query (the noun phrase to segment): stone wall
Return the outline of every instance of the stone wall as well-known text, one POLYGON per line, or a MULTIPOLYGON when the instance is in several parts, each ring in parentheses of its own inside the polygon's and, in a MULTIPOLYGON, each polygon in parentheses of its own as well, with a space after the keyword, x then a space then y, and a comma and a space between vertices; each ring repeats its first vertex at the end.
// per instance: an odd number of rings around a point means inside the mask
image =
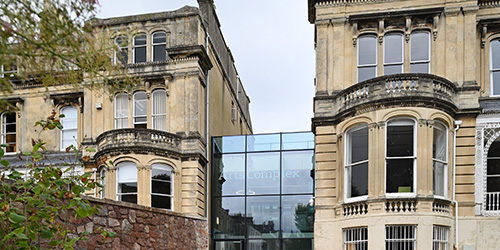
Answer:
POLYGON ((122 202, 92 198, 87 198, 92 206, 98 205, 102 207, 98 213, 89 218, 81 219, 74 218, 70 219, 70 230, 74 232, 72 236, 81 235, 85 232, 90 232, 87 236, 88 240, 77 242, 75 249, 169 249, 208 249, 208 241, 207 220, 204 218, 184 215, 169 211, 122 202), (106 239, 100 234, 99 227, 109 231, 117 233, 117 236, 106 239))

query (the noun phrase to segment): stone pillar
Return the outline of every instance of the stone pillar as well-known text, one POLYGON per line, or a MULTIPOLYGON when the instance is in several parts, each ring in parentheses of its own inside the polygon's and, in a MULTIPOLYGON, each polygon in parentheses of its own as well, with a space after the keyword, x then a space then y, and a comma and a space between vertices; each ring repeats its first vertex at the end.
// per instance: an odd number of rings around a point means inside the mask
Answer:
POLYGON ((151 206, 151 165, 137 165, 137 189, 138 195, 137 200, 137 204, 147 206, 151 206))
POLYGON ((109 199, 116 200, 116 196, 117 178, 116 173, 117 175, 117 167, 115 166, 110 166, 106 174, 106 181, 105 179, 106 186, 105 193, 105 197, 109 199))

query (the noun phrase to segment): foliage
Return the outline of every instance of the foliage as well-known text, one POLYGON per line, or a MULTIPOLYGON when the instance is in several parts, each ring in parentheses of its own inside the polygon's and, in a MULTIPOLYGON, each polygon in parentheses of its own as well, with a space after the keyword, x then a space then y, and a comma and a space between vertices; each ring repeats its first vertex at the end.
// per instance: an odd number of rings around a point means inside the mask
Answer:
POLYGON ((116 64, 111 59, 118 48, 113 44, 110 33, 95 18, 96 9, 98 4, 97 0, 1 0, 0 5, 0 64, 3 69, 0 79, 0 91, 4 93, 12 90, 11 82, 27 82, 49 86, 60 84, 69 84, 79 89, 84 87, 113 92, 119 89, 129 89, 136 85, 137 80, 126 75, 124 65, 116 64))
POLYGON ((314 213, 313 209, 310 205, 306 204, 298 203, 296 208, 295 209, 295 223, 296 227, 301 231, 299 232, 306 233, 313 232, 314 222, 314 213))
MULTIPOLYGON (((44 166, 41 162, 45 148, 45 143, 39 139, 32 139, 33 150, 23 153, 30 160, 26 165, 26 173, 22 173, 13 168, 9 168, 9 162, 3 159, 4 150, 0 147, 0 162, 6 169, 0 171, 0 244, 5 249, 39 249, 45 243, 52 248, 61 249, 72 249, 74 244, 79 240, 85 239, 74 235, 70 235, 71 231, 68 225, 73 218, 85 218, 98 212, 96 208, 90 206, 87 200, 82 199, 82 195, 86 191, 96 188, 99 184, 91 180, 89 172, 80 175, 72 173, 73 166, 69 166, 65 169, 52 166, 44 166)), ((41 126, 42 130, 39 134, 45 130, 50 130, 62 128, 60 121, 55 112, 45 120, 38 121, 35 126, 41 126)), ((80 156, 77 148, 70 146, 67 151, 74 150, 76 159, 80 156)), ((109 237, 114 234, 101 229, 103 236, 109 237)))

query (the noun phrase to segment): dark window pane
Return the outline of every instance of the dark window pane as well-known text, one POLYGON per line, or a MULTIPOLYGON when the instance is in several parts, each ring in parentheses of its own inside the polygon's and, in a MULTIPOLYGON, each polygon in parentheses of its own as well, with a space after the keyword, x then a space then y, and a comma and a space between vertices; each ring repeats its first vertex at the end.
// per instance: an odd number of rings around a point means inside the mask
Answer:
POLYGON ((375 36, 363 36, 358 39, 358 65, 374 64, 378 63, 376 61, 376 56, 377 50, 376 48, 377 44, 375 36))
POLYGON ((143 123, 139 124, 134 124, 134 128, 142 128, 146 129, 147 128, 147 124, 146 123, 143 123))
POLYGON ((280 152, 274 152, 272 153, 253 153, 247 154, 247 195, 260 194, 279 194, 280 190, 280 152))
POLYGON ((261 151, 280 150, 280 135, 278 134, 272 134, 268 135, 248 135, 247 138, 247 150, 248 152, 257 151, 261 151))
POLYGON ((304 193, 312 193, 313 181, 313 177, 311 176, 311 172, 313 169, 314 153, 311 149, 310 151, 303 151, 283 152, 282 154, 283 174, 282 172, 283 189, 283 193, 287 194, 304 193))
POLYGON ((135 194, 132 194, 128 195, 121 195, 121 201, 137 204, 137 195, 135 194))
POLYGON ((414 159, 395 159, 393 160, 386 160, 386 193, 396 193, 413 192, 413 177, 414 159))
POLYGON ((368 185, 368 162, 350 167, 351 175, 351 180, 350 178, 351 186, 351 193, 350 197, 355 197, 360 196, 367 195, 368 185))
POLYGON ((153 180, 152 183, 152 193, 163 194, 171 194, 171 184, 170 182, 156 181, 153 180))
POLYGON ((374 66, 372 67, 362 67, 358 68, 358 82, 362 82, 363 81, 372 78, 376 76, 376 67, 374 66))
MULTIPOLYGON (((500 157, 500 141, 494 141, 490 146, 490 148, 488 150, 488 157, 500 157)), ((495 139, 497 140, 500 138, 495 139)))
POLYGON ((310 132, 305 132, 307 133, 298 133, 282 134, 282 150, 301 149, 314 149, 315 144, 314 143, 315 141, 314 134, 310 132))
POLYGON ((387 156, 389 157, 410 156, 414 156, 413 150, 414 152, 413 141, 413 125, 393 126, 389 125, 387 129, 387 156))
POLYGON ((245 217, 245 197, 226 197, 224 198, 218 198, 214 199, 215 204, 212 205, 215 209, 213 221, 214 232, 213 232, 216 239, 226 238, 245 237, 245 222, 251 223, 253 218, 245 217))
POLYGON ((146 35, 143 34, 135 36, 134 41, 134 45, 146 45, 146 35))
POLYGON ((487 162, 487 175, 500 175, 500 159, 488 159, 487 162))
POLYGON ((500 192, 500 177, 488 177, 487 180, 487 192, 500 192))
POLYGON ((128 49, 121 49, 121 51, 117 54, 117 58, 121 64, 127 64, 128 62, 128 49))
POLYGON ((248 248, 244 248, 246 249, 257 250, 277 250, 281 249, 280 246, 280 242, 279 240, 271 239, 260 239, 258 240, 249 240, 248 243, 248 248))
POLYGON ((310 195, 292 195, 290 196, 282 196, 282 227, 283 237, 292 238, 313 237, 314 217, 314 208, 308 204, 312 196, 310 195))
POLYGON ((153 48, 153 61, 162 61, 166 60, 166 45, 155 45, 153 48))
POLYGON ((167 196, 165 196, 151 195, 152 202, 151 200, 152 207, 167 209, 171 209, 171 197, 167 196))
POLYGON ((247 223, 248 237, 253 238, 274 238, 278 237, 279 233, 280 223, 280 211, 279 196, 263 196, 259 197, 247 197, 247 223))
POLYGON ((153 35, 153 43, 166 43, 166 33, 164 32, 158 32, 153 35))
POLYGON ((171 171, 167 170, 158 169, 153 167, 151 175, 153 180, 157 180, 170 181, 171 179, 171 171))
POLYGON ((120 191, 119 189, 119 193, 136 193, 137 191, 137 183, 120 183, 119 185, 120 191))
MULTIPOLYGON (((283 242, 283 250, 313 250, 314 248, 313 239, 284 239, 283 242)), ((358 248, 348 248, 350 250, 358 250, 358 248)), ((369 249, 367 248, 359 248, 360 250, 369 249)))
POLYGON ((361 161, 367 160, 368 158, 368 127, 363 127, 363 128, 351 131, 349 134, 349 139, 350 145, 349 152, 348 152, 350 157, 348 160, 348 164, 355 163, 361 161))
POLYGON ((137 63, 146 62, 146 47, 136 47, 135 49, 134 47, 135 55, 135 61, 133 62, 137 63))
POLYGON ((223 249, 239 250, 244 249, 243 246, 243 242, 240 240, 236 240, 238 241, 216 241, 215 246, 215 248, 216 250, 223 249))

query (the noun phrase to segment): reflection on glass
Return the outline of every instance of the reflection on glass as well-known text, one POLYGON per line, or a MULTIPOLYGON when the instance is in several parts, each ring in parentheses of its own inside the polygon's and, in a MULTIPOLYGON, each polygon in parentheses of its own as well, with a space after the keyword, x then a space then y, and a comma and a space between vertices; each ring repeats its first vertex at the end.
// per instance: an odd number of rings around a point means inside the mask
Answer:
POLYGON ((225 195, 245 195, 245 154, 229 154, 227 155, 223 155, 216 158, 214 156, 214 165, 216 172, 214 178, 214 182, 215 186, 214 191, 216 196, 225 195))
MULTIPOLYGON (((314 249, 313 239, 286 239, 284 240, 283 241, 283 249, 286 250, 305 250, 314 249)), ((351 249, 354 250, 356 249, 351 249)))
POLYGON ((238 241, 217 241, 215 245, 215 250, 239 250, 244 249, 243 246, 243 242, 240 240, 236 240, 238 241))
POLYGON ((252 218, 247 218, 245 215, 245 201, 244 197, 226 197, 222 198, 215 198, 213 206, 216 208, 214 217, 214 221, 213 225, 215 238, 221 239, 226 238, 236 238, 245 236, 245 221, 249 221, 250 224, 252 218))
POLYGON ((409 156, 413 156, 414 147, 413 146, 413 125, 403 125, 399 126, 388 126, 387 137, 387 156, 390 157, 409 156))
POLYGON ((279 243, 280 243, 279 240, 269 239, 263 239, 259 240, 249 240, 248 243, 248 248, 246 249, 257 250, 276 250, 281 249, 279 243))
POLYGON ((263 151, 280 150, 280 134, 266 134, 262 135, 248 135, 247 138, 247 152, 263 151))
POLYGON ((308 237, 313 237, 314 215, 314 208, 308 204, 312 196, 310 195, 293 195, 291 196, 282 196, 282 227, 283 237, 291 237, 295 238, 308 237))
POLYGON ((280 156, 279 152, 273 152, 271 153, 255 153, 247 154, 247 195, 262 194, 279 194, 280 190, 280 156))
POLYGON ((445 167, 443 163, 435 161, 433 165, 433 186, 434 194, 437 195, 444 196, 444 192, 445 184, 444 186, 445 175, 444 171, 445 167))
POLYGON ((224 136, 226 137, 222 137, 214 138, 214 153, 228 153, 245 152, 245 137, 247 136, 224 136))
POLYGON ((248 237, 253 238, 275 238, 279 237, 280 219, 280 211, 279 196, 263 196, 259 197, 247 197, 247 229, 248 237))
POLYGON ((285 194, 308 193, 313 193, 313 179, 311 175, 311 171, 313 170, 314 163, 314 152, 309 150, 310 151, 304 151, 282 152, 282 162, 283 166, 282 173, 283 188, 282 192, 285 194))
POLYGON ((282 150, 303 149, 314 149, 314 145, 315 140, 314 138, 314 134, 310 132, 307 132, 303 133, 286 133, 282 134, 282 150))
POLYGON ((404 193, 413 192, 413 159, 395 159, 391 160, 387 160, 386 167, 386 193, 404 193))

